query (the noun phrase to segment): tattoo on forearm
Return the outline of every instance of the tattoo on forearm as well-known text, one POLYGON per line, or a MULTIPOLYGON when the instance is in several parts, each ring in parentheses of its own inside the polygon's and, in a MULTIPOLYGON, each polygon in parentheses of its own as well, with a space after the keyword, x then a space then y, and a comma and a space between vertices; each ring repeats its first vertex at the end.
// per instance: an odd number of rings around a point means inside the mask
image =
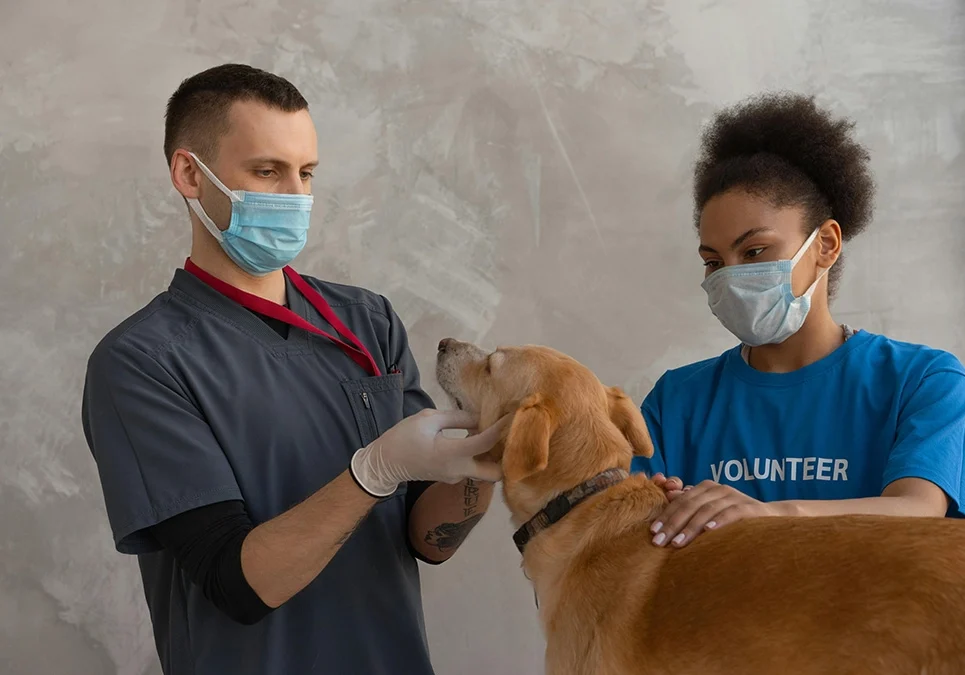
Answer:
POLYGON ((464 516, 468 518, 474 514, 478 505, 479 497, 479 487, 473 479, 466 479, 465 483, 463 503, 464 509, 464 516))
POLYGON ((340 547, 345 543, 356 530, 365 518, 365 514, 359 518, 351 528, 340 536, 340 537, 336 542, 336 546, 340 547))
POLYGON ((479 522, 483 514, 476 514, 459 523, 444 523, 427 532, 425 539, 426 544, 438 548, 441 552, 446 553, 454 550, 460 546, 466 538, 473 527, 479 522))

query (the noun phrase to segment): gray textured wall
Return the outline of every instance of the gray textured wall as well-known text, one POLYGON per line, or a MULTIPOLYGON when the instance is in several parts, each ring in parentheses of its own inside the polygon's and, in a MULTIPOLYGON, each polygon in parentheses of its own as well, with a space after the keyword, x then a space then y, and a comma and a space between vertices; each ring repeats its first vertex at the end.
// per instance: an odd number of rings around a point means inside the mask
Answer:
MULTIPOLYGON (((733 0, 729 2, 565 0, 170 0, 166 2, 0 0, 0 505, 0 673, 140 674, 158 672, 135 562, 113 552, 96 474, 80 430, 79 402, 86 356, 103 333, 163 289, 190 245, 186 211, 169 184, 161 151, 164 100, 183 77, 227 59, 249 62, 292 78, 309 100, 320 135, 319 199, 309 246, 296 266, 318 276, 369 286, 390 296, 409 328, 419 362, 430 374, 435 344, 445 334, 498 343, 543 342, 568 351, 640 400, 663 369, 717 353, 732 343, 705 306, 690 220, 689 170, 700 125, 716 106, 765 88, 787 87, 816 93, 837 111, 857 117, 881 187, 876 223, 851 249, 836 315, 854 325, 950 350, 965 359, 965 4, 960 0, 733 0)), ((530 589, 520 573, 505 510, 499 505, 450 564, 424 571, 429 636, 440 675, 537 672, 542 646, 530 589)))

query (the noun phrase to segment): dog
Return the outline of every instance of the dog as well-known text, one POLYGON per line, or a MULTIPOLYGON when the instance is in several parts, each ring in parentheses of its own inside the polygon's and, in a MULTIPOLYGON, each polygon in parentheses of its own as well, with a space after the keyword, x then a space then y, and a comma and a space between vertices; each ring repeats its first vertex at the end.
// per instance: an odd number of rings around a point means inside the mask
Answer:
POLYGON ((757 518, 703 533, 685 549, 654 547, 648 528, 668 503, 664 490, 639 473, 628 476, 632 455, 653 456, 653 445, 639 409, 620 388, 604 386, 589 369, 558 351, 540 346, 502 348, 490 353, 470 344, 446 338, 439 345, 436 378, 456 407, 478 414, 481 429, 512 413, 506 433, 487 458, 500 462, 503 473, 503 497, 511 513, 525 575, 533 582, 546 644, 546 675, 773 675, 778 672, 799 675, 965 675, 965 525, 952 519, 858 516, 757 518))

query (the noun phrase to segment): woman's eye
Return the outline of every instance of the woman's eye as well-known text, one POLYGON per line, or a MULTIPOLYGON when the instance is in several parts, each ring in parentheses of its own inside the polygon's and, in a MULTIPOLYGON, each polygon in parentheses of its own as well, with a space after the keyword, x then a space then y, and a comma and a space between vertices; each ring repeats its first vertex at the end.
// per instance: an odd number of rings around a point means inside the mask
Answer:
POLYGON ((715 269, 719 266, 720 262, 721 261, 713 260, 708 260, 703 263, 704 268, 715 269))
POLYGON ((761 254, 765 250, 765 246, 752 249, 748 250, 745 254, 745 257, 750 258, 755 258, 761 254))

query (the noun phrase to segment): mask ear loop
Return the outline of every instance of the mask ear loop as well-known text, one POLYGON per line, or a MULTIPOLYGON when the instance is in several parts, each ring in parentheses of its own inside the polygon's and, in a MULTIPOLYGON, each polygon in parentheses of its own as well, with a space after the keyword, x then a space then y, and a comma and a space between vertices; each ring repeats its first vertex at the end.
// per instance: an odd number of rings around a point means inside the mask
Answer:
POLYGON ((805 242, 791 260, 792 268, 796 265, 813 243, 816 238, 820 228, 815 228, 805 242))
MULTIPOLYGON (((803 256, 813 243, 816 238, 820 228, 816 228, 807 239, 799 250, 792 259, 792 269, 803 256)), ((808 298, 812 295, 821 279, 829 272, 831 266, 824 268, 819 268, 822 270, 812 284, 800 298, 808 298)))
MULTIPOLYGON (((224 238, 223 233, 208 215, 205 211, 199 200, 195 198, 186 199, 189 206, 209 232, 220 244, 224 238)), ((198 166, 210 181, 229 198, 232 203, 243 201, 242 197, 227 188, 215 175, 194 153, 189 151, 188 154, 194 159, 198 166)))
MULTIPOLYGON (((815 228, 795 255, 791 259, 791 268, 793 269, 814 242, 819 232, 820 228, 815 228)), ((795 300, 802 298, 809 298, 816 289, 819 282, 829 271, 830 267, 825 268, 821 268, 822 270, 810 287, 806 290, 804 294, 795 300)), ((752 348, 748 346, 746 356, 749 361, 752 348)))
POLYGON ((225 186, 217 177, 194 153, 189 151, 188 154, 195 160, 199 167, 209 180, 233 202, 238 202, 243 201, 243 198, 225 186))

